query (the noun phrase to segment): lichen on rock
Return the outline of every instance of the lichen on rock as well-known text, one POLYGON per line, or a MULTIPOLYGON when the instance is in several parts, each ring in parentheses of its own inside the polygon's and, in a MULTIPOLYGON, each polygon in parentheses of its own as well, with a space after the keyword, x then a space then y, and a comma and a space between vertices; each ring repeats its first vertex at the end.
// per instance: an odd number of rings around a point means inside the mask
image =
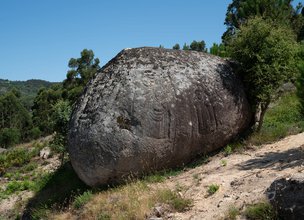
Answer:
POLYGON ((137 48, 122 51, 106 65, 102 69, 90 82, 78 102, 73 112, 69 127, 68 147, 72 164, 79 177, 87 184, 93 186, 120 181, 127 175, 139 175, 151 171, 178 166, 187 163, 198 155, 210 152, 222 147, 249 125, 251 117, 250 109, 241 82, 233 72, 228 61, 221 58, 204 53, 189 51, 182 51, 154 48, 137 48))

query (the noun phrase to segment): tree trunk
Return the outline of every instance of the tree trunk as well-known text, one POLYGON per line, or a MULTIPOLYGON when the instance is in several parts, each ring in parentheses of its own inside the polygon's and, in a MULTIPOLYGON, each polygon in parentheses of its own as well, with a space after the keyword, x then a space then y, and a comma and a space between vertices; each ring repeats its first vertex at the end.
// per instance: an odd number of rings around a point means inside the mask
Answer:
POLYGON ((261 129, 263 124, 265 114, 267 110, 270 103, 270 100, 269 100, 265 103, 260 104, 260 113, 259 117, 258 124, 256 131, 259 132, 260 132, 261 129))

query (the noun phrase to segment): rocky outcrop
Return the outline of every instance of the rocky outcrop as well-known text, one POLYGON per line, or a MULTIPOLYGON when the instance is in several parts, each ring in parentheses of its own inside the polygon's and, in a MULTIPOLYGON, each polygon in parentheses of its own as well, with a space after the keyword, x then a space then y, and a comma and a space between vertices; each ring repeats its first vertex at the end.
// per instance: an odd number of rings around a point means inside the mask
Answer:
POLYGON ((267 190, 268 199, 274 208, 277 212, 279 219, 288 220, 295 220, 304 219, 304 173, 300 174, 296 174, 290 178, 282 178, 275 181, 270 186, 267 190))
POLYGON ((90 82, 75 108, 70 121, 68 140, 68 148, 72 164, 79 177, 87 184, 93 186, 118 181, 130 174, 137 175, 154 170, 178 166, 188 162, 198 155, 213 151, 225 145, 236 135, 249 125, 251 116, 248 104, 241 83, 233 72, 228 62, 220 58, 204 53, 153 48, 125 49, 108 63, 90 82))

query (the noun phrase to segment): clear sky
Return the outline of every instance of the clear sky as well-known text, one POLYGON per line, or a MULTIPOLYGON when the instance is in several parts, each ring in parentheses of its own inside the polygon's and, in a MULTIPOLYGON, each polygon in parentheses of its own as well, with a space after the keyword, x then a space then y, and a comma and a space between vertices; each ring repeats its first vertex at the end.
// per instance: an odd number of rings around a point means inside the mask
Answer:
POLYGON ((170 49, 176 42, 183 46, 185 42, 189 43, 193 40, 204 40, 209 48, 213 42, 219 43, 223 32, 225 31, 224 20, 227 7, 231 0, 126 0, 9 0, 0 0, 0 78, 12 80, 42 79, 52 81, 62 81, 65 77, 68 69, 67 64, 70 58, 76 58, 80 56, 80 51, 85 48, 92 49, 103 65, 124 48, 162 45, 170 49))

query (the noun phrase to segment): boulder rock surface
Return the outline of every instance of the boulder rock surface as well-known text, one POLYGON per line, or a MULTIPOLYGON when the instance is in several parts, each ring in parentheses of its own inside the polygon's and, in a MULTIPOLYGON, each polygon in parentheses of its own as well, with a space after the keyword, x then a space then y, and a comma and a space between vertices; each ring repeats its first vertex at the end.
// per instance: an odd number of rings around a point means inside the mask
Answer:
POLYGON ((137 175, 161 169, 179 166, 189 162, 197 156, 213 151, 222 147, 249 125, 251 118, 250 109, 241 83, 232 70, 228 61, 209 54, 191 51, 183 51, 144 47, 146 48, 126 49, 121 52, 100 70, 90 82, 76 105, 69 124, 68 147, 72 164, 79 177, 90 186, 95 186, 120 181, 130 174, 137 175))
POLYGON ((274 181, 271 185, 267 190, 268 199, 273 206, 276 211, 277 211, 279 219, 288 220, 295 220, 304 219, 304 173, 294 174, 291 178, 282 178, 274 181))

